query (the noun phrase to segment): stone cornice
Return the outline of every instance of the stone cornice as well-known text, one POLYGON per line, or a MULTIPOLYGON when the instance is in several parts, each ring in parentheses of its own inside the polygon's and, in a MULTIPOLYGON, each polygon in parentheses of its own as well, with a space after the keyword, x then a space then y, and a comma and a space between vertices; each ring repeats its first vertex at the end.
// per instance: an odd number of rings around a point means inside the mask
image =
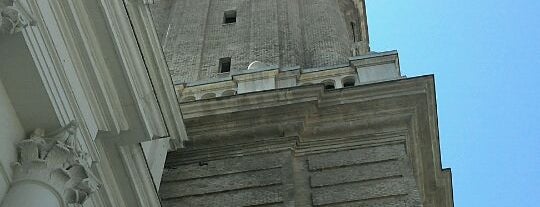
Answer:
POLYGON ((124 72, 127 77, 130 86, 133 90, 136 105, 147 131, 151 138, 157 138, 170 137, 172 148, 182 147, 182 142, 187 139, 184 127, 182 115, 178 106, 178 102, 172 81, 156 34, 148 5, 157 1, 155 0, 106 1, 101 0, 117 48, 123 65, 124 72))

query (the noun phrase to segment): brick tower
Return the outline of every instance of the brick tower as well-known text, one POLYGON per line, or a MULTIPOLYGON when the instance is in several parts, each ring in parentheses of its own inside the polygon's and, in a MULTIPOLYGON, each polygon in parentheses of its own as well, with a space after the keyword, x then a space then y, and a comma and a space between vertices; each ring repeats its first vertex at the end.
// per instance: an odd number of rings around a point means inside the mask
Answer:
POLYGON ((186 143, 186 147, 169 153, 159 192, 163 206, 420 206, 449 207, 453 205, 450 169, 441 169, 434 80, 432 75, 409 78, 401 76, 397 51, 377 52, 370 51, 364 0, 162 0, 152 7, 153 18, 176 89, 190 141, 186 143))

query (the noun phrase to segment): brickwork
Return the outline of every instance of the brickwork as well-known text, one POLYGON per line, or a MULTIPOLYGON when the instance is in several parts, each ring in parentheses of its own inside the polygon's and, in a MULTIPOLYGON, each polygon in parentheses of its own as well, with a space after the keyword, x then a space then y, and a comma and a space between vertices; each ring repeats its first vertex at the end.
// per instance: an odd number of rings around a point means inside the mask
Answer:
POLYGON ((163 41, 168 29, 171 11, 173 7, 172 6, 172 2, 173 4, 174 0, 160 0, 160 4, 153 4, 149 5, 152 11, 160 11, 158 12, 154 12, 152 13, 152 17, 154 21, 154 25, 160 42, 164 42, 163 41))
POLYGON ((156 25, 173 79, 177 83, 178 91, 188 99, 180 104, 190 140, 184 148, 168 154, 159 195, 164 207, 183 206, 446 206, 451 206, 449 176, 438 169, 438 152, 431 141, 438 139, 431 133, 438 130, 432 122, 436 117, 426 117, 433 111, 431 82, 400 80, 397 53, 369 53, 369 47, 363 0, 164 0, 164 5, 151 6, 156 25), (219 59, 231 57, 231 73, 219 73, 219 59), (260 61, 265 66, 244 72, 252 61, 260 61), (236 19, 225 22, 225 15, 236 13, 236 19), (322 89, 324 81, 332 81, 332 88, 322 89), (229 90, 234 94, 220 95, 229 90), (208 94, 219 97, 206 99, 208 94), (276 85, 285 85, 281 90, 276 85), (382 81, 386 83, 368 84, 382 81))
POLYGON ((288 150, 253 154, 240 147, 227 150, 231 152, 240 152, 242 156, 222 156, 213 160, 202 159, 200 154, 207 154, 219 148, 195 149, 188 148, 182 153, 175 155, 175 163, 185 164, 173 164, 169 161, 168 167, 173 169, 166 170, 160 193, 164 206, 257 206, 261 205, 284 206, 421 206, 420 197, 410 163, 403 144, 393 144, 365 148, 347 149, 326 153, 296 156, 288 150), (305 166, 300 169, 296 166, 305 166))
POLYGON ((301 10, 302 22, 301 26, 304 32, 305 57, 306 67, 314 67, 329 66, 338 64, 347 63, 347 58, 351 56, 350 44, 352 44, 351 37, 341 10, 336 1, 320 0, 301 0, 303 7, 301 10))
POLYGON ((321 67, 347 63, 347 58, 352 56, 352 49, 354 42, 353 34, 359 37, 361 28, 351 28, 350 24, 361 25, 358 10, 355 5, 355 0, 339 0, 335 1, 319 0, 204 0, 198 1, 178 0, 167 0, 151 7, 158 34, 162 39, 164 51, 174 82, 190 82, 218 77, 219 59, 225 57, 232 57, 232 70, 244 70, 252 61, 259 61, 272 65, 283 67, 299 66, 304 67, 321 67), (224 11, 236 10, 237 19, 235 23, 223 24, 224 11))
POLYGON ((202 164, 196 163, 178 166, 177 170, 166 170, 167 178, 164 182, 160 190, 160 195, 163 200, 163 206, 167 207, 174 206, 229 206, 233 207, 240 206, 249 206, 270 205, 283 206, 285 195, 284 175, 282 168, 287 159, 290 159, 291 154, 287 152, 278 152, 252 156, 246 156, 209 161, 202 164), (200 174, 184 174, 178 171, 185 171, 187 170, 200 172, 200 174))

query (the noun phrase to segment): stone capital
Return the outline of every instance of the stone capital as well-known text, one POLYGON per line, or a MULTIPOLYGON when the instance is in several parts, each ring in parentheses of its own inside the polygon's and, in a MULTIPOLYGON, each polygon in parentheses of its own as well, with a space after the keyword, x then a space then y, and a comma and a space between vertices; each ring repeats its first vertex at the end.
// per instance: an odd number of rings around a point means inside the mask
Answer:
POLYGON ((91 193, 95 192, 99 187, 98 179, 94 176, 90 169, 91 161, 89 156, 85 153, 81 151, 75 138, 75 134, 77 131, 77 124, 73 122, 57 131, 46 135, 42 129, 36 129, 32 135, 27 139, 22 141, 18 144, 19 150, 19 157, 17 162, 13 164, 14 172, 14 183, 26 181, 32 181, 47 184, 58 192, 67 206, 81 206, 91 193))
POLYGON ((14 0, 0 0, 0 33, 13 34, 20 31, 31 23, 31 20, 25 11, 21 11, 17 5, 14 0))

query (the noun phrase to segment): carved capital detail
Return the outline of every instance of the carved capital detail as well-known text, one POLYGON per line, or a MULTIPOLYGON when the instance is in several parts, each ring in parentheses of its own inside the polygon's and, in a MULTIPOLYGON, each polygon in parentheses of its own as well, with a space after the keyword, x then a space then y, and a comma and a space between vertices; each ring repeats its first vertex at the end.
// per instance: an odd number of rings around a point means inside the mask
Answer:
POLYGON ((21 12, 14 4, 14 0, 0 0, 0 33, 13 34, 22 30, 26 26, 30 25, 30 19, 25 17, 26 12, 21 12))
POLYGON ((23 140, 18 144, 19 150, 19 155, 18 162, 14 163, 14 182, 23 181, 36 181, 48 184, 53 188, 61 195, 66 205, 70 207, 76 207, 81 206, 90 194, 98 190, 99 186, 99 182, 90 169, 92 161, 90 157, 79 148, 77 143, 74 138, 76 131, 78 125, 74 122, 71 123, 51 134, 46 136, 43 129, 36 129, 29 139, 23 140))

